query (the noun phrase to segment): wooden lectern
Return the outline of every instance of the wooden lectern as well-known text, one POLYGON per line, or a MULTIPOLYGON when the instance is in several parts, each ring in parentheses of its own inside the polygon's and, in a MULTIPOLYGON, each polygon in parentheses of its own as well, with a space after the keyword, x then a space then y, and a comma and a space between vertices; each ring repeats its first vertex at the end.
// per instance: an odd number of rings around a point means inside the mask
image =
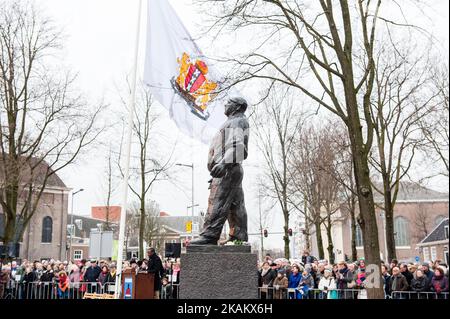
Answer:
POLYGON ((130 270, 125 270, 122 274, 122 288, 121 299, 154 299, 154 274, 150 273, 137 273, 133 270, 129 269, 130 270))

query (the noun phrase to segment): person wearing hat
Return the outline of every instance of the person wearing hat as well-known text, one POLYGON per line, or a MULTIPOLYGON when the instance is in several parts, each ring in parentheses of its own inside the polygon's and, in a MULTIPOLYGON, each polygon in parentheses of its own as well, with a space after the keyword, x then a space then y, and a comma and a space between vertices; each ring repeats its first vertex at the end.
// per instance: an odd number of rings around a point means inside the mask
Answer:
POLYGON ((434 272, 430 270, 430 266, 429 263, 423 263, 421 267, 418 269, 421 269, 428 280, 429 285, 428 289, 429 287, 431 290, 431 285, 432 279, 434 275, 434 272))
POLYGON ((273 298, 276 299, 286 299, 287 297, 287 293, 288 283, 289 285, 288 279, 286 276, 286 271, 283 269, 279 269, 277 273, 277 277, 275 278, 273 283, 274 291, 273 298))
POLYGON ((309 290, 314 289, 314 280, 311 273, 311 268, 312 267, 306 266, 303 272, 299 283, 298 290, 300 299, 308 299, 309 297, 309 290))

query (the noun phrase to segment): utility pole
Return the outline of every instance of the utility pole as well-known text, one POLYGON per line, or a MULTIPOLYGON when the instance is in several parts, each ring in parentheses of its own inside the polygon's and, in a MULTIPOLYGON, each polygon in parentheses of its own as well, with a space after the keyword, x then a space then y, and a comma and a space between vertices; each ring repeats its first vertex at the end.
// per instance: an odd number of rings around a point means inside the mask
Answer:
POLYGON ((73 235, 75 231, 75 228, 73 220, 74 212, 74 196, 79 193, 85 190, 83 189, 79 189, 79 190, 72 193, 71 209, 70 228, 71 229, 70 233, 69 252, 68 260, 69 262, 72 258, 72 249, 73 235))
MULTIPOLYGON (((192 172, 191 183, 191 192, 192 190, 191 199, 191 204, 190 208, 192 209, 192 226, 194 223, 194 217, 195 215, 194 210, 196 206, 200 206, 198 204, 196 205, 193 203, 195 202, 194 195, 194 163, 190 164, 187 164, 177 163, 176 166, 180 166, 187 167, 191 168, 192 172)), ((192 228, 192 240, 194 237, 194 232, 192 228)))

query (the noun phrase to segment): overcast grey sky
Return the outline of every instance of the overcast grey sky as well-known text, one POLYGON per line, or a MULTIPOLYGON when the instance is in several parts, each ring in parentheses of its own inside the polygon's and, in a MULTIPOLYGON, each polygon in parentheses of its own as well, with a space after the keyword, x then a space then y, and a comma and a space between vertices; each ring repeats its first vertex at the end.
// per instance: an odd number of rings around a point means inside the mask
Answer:
MULTIPOLYGON (((106 102, 117 103, 117 84, 122 83, 132 67, 137 9, 138 0, 34 0, 45 8, 45 12, 54 19, 59 26, 63 27, 66 34, 64 59, 65 64, 79 74, 78 84, 91 100, 96 101, 104 98, 106 102)), ((104 205, 104 194, 101 181, 104 168, 104 153, 92 153, 61 174, 65 182, 72 189, 84 188, 85 191, 77 195, 74 205, 76 214, 89 214, 91 206, 104 205)), ((195 163, 195 196, 201 210, 206 210, 208 192, 206 183, 209 178, 206 168, 207 147, 178 133, 175 125, 169 119, 165 113, 161 132, 173 140, 177 140, 177 148, 174 156, 180 163, 195 163)), ((174 215, 186 215, 186 207, 190 202, 190 170, 177 173, 182 189, 174 187, 171 183, 161 183, 153 187, 151 197, 159 203, 162 210, 174 215)), ((428 17, 422 14, 414 14, 413 19, 420 25, 435 34, 442 46, 448 50, 449 0, 429 0, 428 17)), ((250 217, 250 224, 256 220, 258 204, 256 188, 252 186, 257 177, 258 157, 256 153, 256 146, 252 143, 250 149, 250 159, 245 163, 246 173, 244 180, 247 207, 250 217)), ((198 25, 202 25, 202 16, 193 9, 192 0, 170 0, 173 6, 193 36, 199 33, 198 25)), ((270 227, 275 231, 282 231, 281 214, 273 213, 269 219, 270 227)), ((267 247, 282 246, 282 235, 271 237, 267 247)), ((214 56, 215 52, 208 44, 201 40, 199 45, 209 55, 214 56)), ((112 143, 119 143, 119 133, 111 137, 112 143)), ((434 188, 444 189, 448 186, 439 182, 434 188)), ((139 73, 142 74, 142 49, 140 55, 139 73)), ((114 203, 120 205, 120 196, 115 196, 114 203)), ((142 13, 143 21, 141 27, 145 27, 145 9, 142 13)), ((250 225, 251 230, 256 231, 256 226, 250 225)), ((145 30, 142 31, 142 39, 145 37, 145 30)), ((142 40, 141 49, 145 46, 142 40)))

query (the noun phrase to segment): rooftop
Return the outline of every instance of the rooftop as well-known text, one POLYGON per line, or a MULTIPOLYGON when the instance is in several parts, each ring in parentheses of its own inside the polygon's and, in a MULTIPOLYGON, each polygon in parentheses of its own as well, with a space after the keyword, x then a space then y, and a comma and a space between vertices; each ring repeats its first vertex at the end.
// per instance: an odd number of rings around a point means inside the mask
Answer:
POLYGON ((425 244, 434 242, 441 241, 448 239, 446 236, 446 229, 449 225, 449 219, 447 218, 443 220, 442 220, 440 224, 436 226, 434 230, 419 243, 421 244, 425 244))
MULTIPOLYGON (((449 194, 436 191, 432 190, 421 185, 417 183, 409 182, 401 182, 397 198, 397 201, 412 201, 410 202, 419 201, 449 201, 449 194)), ((383 201, 383 195, 376 191, 374 191, 374 197, 375 201, 379 202, 383 201)), ((381 184, 376 186, 380 189, 381 184)))

